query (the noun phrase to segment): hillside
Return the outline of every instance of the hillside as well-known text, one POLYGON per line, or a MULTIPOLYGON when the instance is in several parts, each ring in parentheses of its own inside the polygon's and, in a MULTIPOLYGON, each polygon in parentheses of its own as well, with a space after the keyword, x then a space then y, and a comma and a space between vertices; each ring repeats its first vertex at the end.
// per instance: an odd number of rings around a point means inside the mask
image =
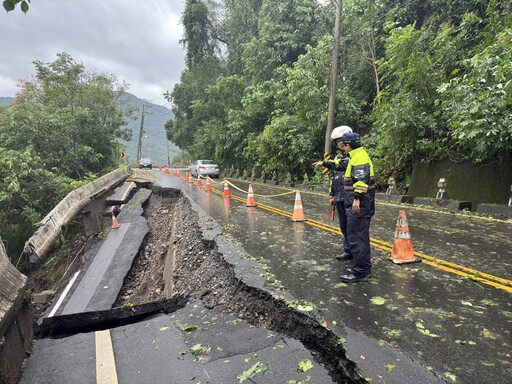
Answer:
POLYGON ((13 99, 12 97, 0 97, 0 105, 9 105, 10 103, 13 99))
MULTIPOLYGON (((141 121, 141 113, 143 103, 149 106, 144 121, 144 133, 142 141, 142 155, 152 158, 153 164, 167 164, 168 160, 167 147, 167 142, 164 125, 166 121, 173 117, 173 113, 168 109, 162 106, 145 101, 129 93, 125 93, 124 99, 134 106, 137 110, 133 120, 129 120, 128 127, 133 133, 132 139, 128 142, 122 142, 126 147, 125 151, 128 161, 134 165, 136 162, 136 153, 141 121)), ((179 148, 169 141, 169 158, 171 162, 175 155, 179 152, 179 148)), ((8 105, 14 99, 11 97, 0 97, 0 105, 8 105)))

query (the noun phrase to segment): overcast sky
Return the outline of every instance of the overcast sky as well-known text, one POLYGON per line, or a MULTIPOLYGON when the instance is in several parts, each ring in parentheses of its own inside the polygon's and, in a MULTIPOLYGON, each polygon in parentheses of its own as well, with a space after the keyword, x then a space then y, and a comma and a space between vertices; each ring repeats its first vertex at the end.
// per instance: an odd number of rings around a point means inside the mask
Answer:
POLYGON ((59 52, 67 52, 77 61, 82 62, 88 71, 115 74, 117 78, 130 84, 128 92, 159 105, 170 106, 162 94, 173 87, 177 83, 184 68, 184 49, 178 42, 183 36, 183 29, 180 20, 185 4, 184 0, 32 0, 29 12, 25 15, 18 9, 8 13, 0 7, 0 96, 14 96, 17 90, 16 86, 17 80, 28 78, 35 73, 33 61, 53 62, 59 52))

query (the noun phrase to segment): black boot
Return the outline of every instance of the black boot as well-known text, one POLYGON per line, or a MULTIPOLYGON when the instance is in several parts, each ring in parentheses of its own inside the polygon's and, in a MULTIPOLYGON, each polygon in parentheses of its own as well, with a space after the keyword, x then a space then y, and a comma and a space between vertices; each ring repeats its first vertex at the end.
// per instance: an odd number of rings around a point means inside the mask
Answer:
POLYGON ((335 258, 338 260, 350 260, 354 257, 350 254, 344 253, 340 255, 337 255, 335 258))
MULTIPOLYGON (((354 274, 352 268, 347 268, 346 270, 348 274, 352 274, 352 275, 354 274)), ((372 278, 372 276, 371 271, 367 276, 368 278, 372 278)))
POLYGON ((368 281, 368 276, 356 276, 352 274, 349 274, 341 276, 341 281, 347 283, 365 282, 368 281))

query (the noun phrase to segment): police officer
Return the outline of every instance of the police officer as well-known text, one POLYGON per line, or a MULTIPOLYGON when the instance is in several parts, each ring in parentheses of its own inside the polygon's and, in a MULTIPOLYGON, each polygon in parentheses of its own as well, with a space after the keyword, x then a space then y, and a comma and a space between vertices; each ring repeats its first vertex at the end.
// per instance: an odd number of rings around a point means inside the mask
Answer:
POLYGON ((345 211, 344 198, 344 176, 349 159, 345 152, 341 148, 343 144, 342 137, 345 133, 352 132, 352 129, 348 126, 339 126, 334 129, 331 134, 331 139, 339 151, 333 161, 319 161, 312 164, 317 168, 321 166, 328 168, 331 176, 329 194, 330 200, 330 204, 335 206, 338 216, 340 229, 344 237, 343 244, 344 252, 335 258, 339 260, 350 260, 352 258, 347 237, 347 216, 345 211))
POLYGON ((353 267, 347 271, 348 273, 340 277, 342 281, 348 283, 367 281, 371 274, 372 263, 370 257, 370 237, 369 232, 371 219, 375 211, 375 182, 373 164, 367 152, 361 145, 360 135, 353 132, 347 132, 342 137, 343 149, 347 152, 350 158, 344 177, 345 203, 347 218, 348 241, 351 255, 353 256, 353 267))

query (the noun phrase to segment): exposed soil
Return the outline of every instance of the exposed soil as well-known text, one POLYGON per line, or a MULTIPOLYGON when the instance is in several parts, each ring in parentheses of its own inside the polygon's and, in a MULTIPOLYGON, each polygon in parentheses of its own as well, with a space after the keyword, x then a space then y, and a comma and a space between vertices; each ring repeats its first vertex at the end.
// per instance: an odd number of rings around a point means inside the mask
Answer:
MULTIPOLYGON (((181 297, 188 301, 200 299, 207 308, 234 315, 253 325, 262 327, 301 341, 310 351, 329 371, 333 379, 339 382, 362 383, 366 381, 358 374, 354 363, 348 360, 339 338, 313 318, 291 307, 284 299, 268 291, 246 285, 219 251, 215 242, 203 239, 196 212, 191 208, 190 202, 177 190, 155 189, 144 211, 150 230, 135 260, 114 306, 120 309, 161 303, 173 298, 181 297)), ((30 274, 30 288, 35 292, 48 289, 62 289, 73 274, 84 263, 86 252, 97 239, 93 237, 86 238, 84 234, 77 230, 64 244, 47 258, 43 268, 30 274)), ((34 308, 36 318, 44 310, 44 306, 34 308)), ((120 310, 112 310, 110 321, 120 310)))
MULTIPOLYGON (((46 291, 58 292, 63 290, 75 272, 81 268, 87 259, 87 252, 97 241, 98 236, 86 236, 82 223, 74 220, 68 227, 52 251, 42 262, 30 265, 22 271, 27 277, 27 291, 28 295, 32 295, 46 291)), ((33 320, 37 322, 40 317, 51 303, 39 304, 32 303, 33 320)))
POLYGON ((203 239, 201 229, 197 221, 197 213, 193 211, 188 201, 175 191, 155 190, 145 211, 150 229, 150 233, 129 274, 115 306, 128 306, 177 297, 184 297, 190 300, 200 299, 207 308, 234 315, 254 325, 268 329, 301 341, 331 373, 332 378, 340 382, 366 382, 359 376, 354 364, 346 358, 345 351, 336 335, 309 316, 293 308, 282 298, 276 297, 271 292, 246 285, 235 273, 233 268, 219 252, 215 242, 203 239))

